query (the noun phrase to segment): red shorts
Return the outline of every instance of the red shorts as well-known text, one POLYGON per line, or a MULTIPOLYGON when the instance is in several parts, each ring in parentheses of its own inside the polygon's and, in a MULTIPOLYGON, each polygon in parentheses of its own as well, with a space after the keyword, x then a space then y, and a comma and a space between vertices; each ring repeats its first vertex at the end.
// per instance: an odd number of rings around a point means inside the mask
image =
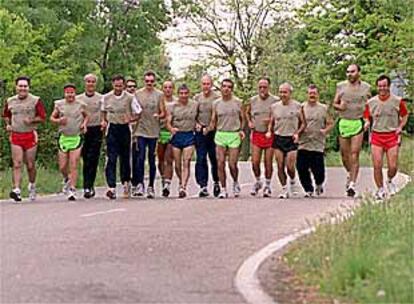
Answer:
POLYGON ((24 150, 28 150, 36 146, 37 144, 37 137, 36 132, 32 131, 30 132, 26 132, 22 133, 14 132, 11 133, 10 140, 11 144, 19 146, 24 150))
POLYGON ((400 143, 400 136, 395 132, 385 132, 387 133, 372 132, 371 135, 371 144, 377 146, 381 147, 385 150, 387 150, 394 147, 399 145, 400 143))
POLYGON ((255 131, 253 131, 251 135, 251 143, 256 146, 262 149, 264 149, 272 147, 273 141, 274 136, 273 135, 269 138, 268 139, 265 135, 266 133, 259 132, 255 131))

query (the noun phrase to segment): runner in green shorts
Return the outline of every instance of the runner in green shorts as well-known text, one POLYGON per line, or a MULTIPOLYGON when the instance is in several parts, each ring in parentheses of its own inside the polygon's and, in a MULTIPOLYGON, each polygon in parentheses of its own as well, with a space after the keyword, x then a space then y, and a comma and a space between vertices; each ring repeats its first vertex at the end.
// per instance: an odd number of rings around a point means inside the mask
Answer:
POLYGON ((233 193, 235 197, 239 196, 241 190, 238 181, 238 168, 237 164, 238 160, 241 142, 245 136, 242 130, 244 123, 244 118, 241 101, 232 95, 234 84, 232 80, 228 79, 224 79, 221 84, 221 97, 214 102, 212 114, 210 129, 216 129, 215 139, 217 156, 218 172, 221 188, 219 198, 226 198, 228 195, 226 189, 226 174, 225 169, 226 155, 228 151, 228 160, 230 172, 233 179, 233 193))
POLYGON ((76 99, 76 86, 69 84, 64 86, 64 99, 55 101, 54 108, 50 118, 51 122, 58 125, 60 134, 58 142, 59 148, 58 156, 59 164, 59 168, 64 178, 64 185, 63 192, 67 194, 68 200, 72 201, 76 200, 76 185, 78 173, 77 169, 81 153, 82 141, 81 134, 86 132, 88 120, 88 115, 86 111, 86 104, 76 99))
MULTIPOLYGON (((170 141, 172 136, 170 131, 166 128, 166 118, 162 118, 164 119, 160 119, 160 132, 157 146, 158 168, 161 177, 162 189, 162 194, 164 197, 168 197, 170 193, 170 189, 171 181, 173 174, 173 156, 172 147, 170 141)), ((177 98, 173 96, 174 88, 174 84, 172 80, 168 80, 163 83, 164 102, 167 115, 171 112, 172 106, 177 102, 177 98)))
POLYGON ((353 197, 356 195, 355 184, 357 179, 359 168, 359 154, 362 147, 363 138, 363 134, 369 127, 369 119, 363 120, 364 111, 366 110, 366 102, 371 96, 370 92, 371 88, 369 84, 360 80, 360 67, 356 64, 352 64, 347 67, 346 73, 348 80, 338 83, 333 104, 334 109, 338 112, 339 118, 339 139, 342 161, 347 173, 346 192, 348 196, 353 197))

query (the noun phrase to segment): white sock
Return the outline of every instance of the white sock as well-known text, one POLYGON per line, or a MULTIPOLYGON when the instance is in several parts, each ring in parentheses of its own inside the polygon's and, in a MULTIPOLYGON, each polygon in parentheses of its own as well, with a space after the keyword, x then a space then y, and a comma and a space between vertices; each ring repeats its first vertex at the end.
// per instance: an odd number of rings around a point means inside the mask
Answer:
POLYGON ((21 192, 20 188, 17 187, 13 189, 13 192, 19 194, 21 192))
POLYGON ((260 176, 258 177, 254 177, 256 178, 256 182, 260 183, 261 181, 261 177, 260 176))
POLYGON ((35 183, 29 183, 28 186, 29 189, 35 189, 36 188, 35 183))
POLYGON ((271 183, 271 179, 266 179, 265 182, 266 186, 270 187, 271 183))

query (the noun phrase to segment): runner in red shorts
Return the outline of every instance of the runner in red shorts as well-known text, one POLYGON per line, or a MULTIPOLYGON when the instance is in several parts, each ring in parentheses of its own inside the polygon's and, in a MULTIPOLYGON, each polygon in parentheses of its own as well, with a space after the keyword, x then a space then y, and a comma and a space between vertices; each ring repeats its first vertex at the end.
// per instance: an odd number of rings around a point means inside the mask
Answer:
POLYGON ((368 106, 365 113, 365 118, 372 118, 371 146, 372 158, 374 169, 374 178, 377 188, 375 199, 382 200, 387 196, 383 184, 383 175, 382 173, 384 152, 386 154, 388 171, 387 187, 389 196, 396 193, 396 187, 393 181, 398 169, 398 156, 400 141, 400 136, 403 128, 407 122, 408 118, 408 112, 405 103, 398 97, 390 93, 391 80, 387 75, 381 75, 376 82, 378 95, 370 99, 367 104, 368 106))
POLYGON ((256 181, 251 191, 251 195, 256 196, 263 185, 261 178, 260 162, 264 151, 265 182, 265 186, 263 192, 264 197, 271 197, 271 181, 273 170, 272 162, 273 160, 273 151, 272 149, 273 137, 266 137, 267 128, 270 120, 271 110, 271 105, 280 100, 279 98, 269 94, 270 82, 270 78, 264 77, 258 80, 258 94, 250 99, 246 107, 246 117, 248 125, 251 130, 252 158, 251 157, 252 168, 256 181))
POLYGON ((29 93, 30 83, 30 78, 22 75, 15 80, 17 94, 6 101, 3 112, 3 116, 6 123, 6 130, 10 133, 11 151, 13 163, 13 188, 9 196, 17 202, 21 200, 21 169, 25 161, 28 173, 29 185, 28 187, 30 200, 35 200, 36 196, 36 189, 35 185, 36 175, 35 161, 37 149, 37 137, 36 128, 39 123, 43 123, 46 117, 45 109, 40 98, 29 93))

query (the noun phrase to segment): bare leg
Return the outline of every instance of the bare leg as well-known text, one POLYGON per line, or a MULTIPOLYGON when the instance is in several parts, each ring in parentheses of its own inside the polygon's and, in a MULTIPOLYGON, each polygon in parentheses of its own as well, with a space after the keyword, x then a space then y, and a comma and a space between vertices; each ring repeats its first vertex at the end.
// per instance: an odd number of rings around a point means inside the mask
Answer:
POLYGON ((383 176, 382 172, 383 164, 383 157, 384 151, 382 147, 371 145, 371 149, 372 159, 374 171, 374 180, 377 187, 379 188, 383 187, 383 176))
POLYGON ((363 133, 354 136, 350 139, 351 143, 350 164, 350 180, 354 182, 356 182, 358 176, 359 170, 359 155, 362 147, 363 137, 363 133))
POLYGON ((158 167, 159 173, 162 178, 164 178, 165 159, 165 155, 167 144, 162 144, 158 142, 157 145, 157 149, 158 167))
POLYGON ((221 146, 216 146, 217 163, 218 169, 218 174, 220 183, 223 188, 226 188, 226 179, 225 164, 226 148, 225 148, 221 146))
POLYGON ((240 150, 239 148, 230 148, 229 151, 229 165, 230 173, 232 177, 234 182, 238 182, 238 174, 239 172, 237 163, 238 163, 239 154, 240 150))
POLYGON ((164 178, 167 180, 171 180, 173 175, 173 160, 174 158, 173 153, 173 149, 171 144, 167 144, 164 157, 164 168, 163 170, 164 174, 164 178))
POLYGON ((75 189, 76 187, 77 180, 78 174, 78 165, 81 153, 81 148, 78 148, 78 149, 71 151, 68 153, 69 159, 69 174, 70 184, 71 188, 75 189))
POLYGON ((252 168, 255 178, 260 178, 261 175, 260 164, 262 153, 262 149, 257 146, 253 144, 252 145, 252 154, 251 158, 252 168))
POLYGON ((68 173, 69 153, 64 153, 66 152, 59 151, 58 154, 58 158, 59 170, 62 174, 63 177, 66 178, 68 177, 68 173))
POLYGON ((339 137, 340 149, 341 157, 343 165, 348 174, 350 174, 351 168, 350 160, 351 148, 351 141, 349 138, 345 138, 339 137))
POLYGON ((284 154, 281 150, 277 149, 274 149, 274 153, 277 164, 278 172, 278 177, 280 182, 282 186, 286 186, 286 182, 287 178, 285 171, 285 158, 284 154))
POLYGON ((13 187, 15 188, 19 188, 20 190, 21 182, 21 178, 22 178, 21 174, 23 163, 23 158, 24 154, 23 149, 19 146, 11 144, 11 149, 13 164, 13 170, 12 179, 13 187))
POLYGON ((386 151, 387 163, 388 169, 387 176, 389 180, 390 180, 396 176, 398 169, 398 159, 399 147, 398 145, 386 151))
POLYGON ((37 148, 37 146, 34 147, 26 151, 25 152, 25 158, 27 169, 29 182, 34 184, 36 180, 36 168, 35 163, 37 148))
POLYGON ((183 188, 186 189, 190 175, 190 164, 194 149, 194 146, 190 146, 183 149, 183 167, 182 172, 183 188))
POLYGON ((272 148, 268 148, 266 149, 265 150, 265 158, 264 162, 265 164, 265 177, 268 181, 269 180, 272 178, 273 170, 273 155, 274 153, 272 148))
POLYGON ((294 180, 295 178, 295 170, 297 154, 297 151, 291 151, 287 153, 286 160, 286 164, 287 172, 290 178, 290 179, 294 180))
POLYGON ((173 151, 175 166, 175 171, 178 178, 180 187, 183 185, 182 174, 182 150, 178 148, 173 147, 173 151))

